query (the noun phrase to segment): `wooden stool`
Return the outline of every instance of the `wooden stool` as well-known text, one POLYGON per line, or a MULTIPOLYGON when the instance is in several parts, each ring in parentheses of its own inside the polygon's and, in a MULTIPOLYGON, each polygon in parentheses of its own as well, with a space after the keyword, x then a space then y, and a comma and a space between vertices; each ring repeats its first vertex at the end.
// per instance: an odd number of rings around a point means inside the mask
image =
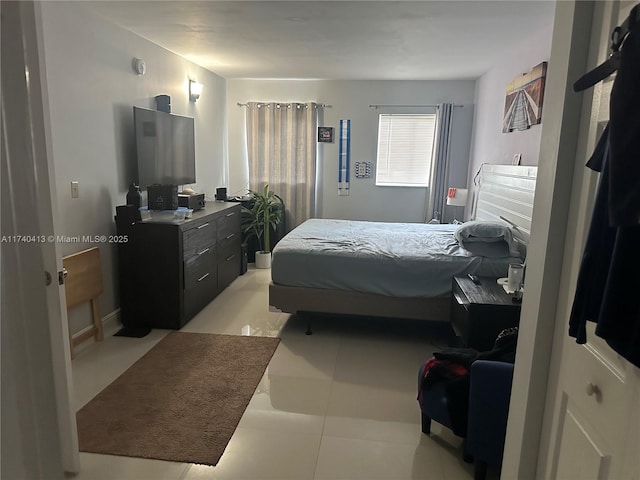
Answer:
POLYGON ((99 310, 98 297, 103 291, 103 286, 99 247, 95 247, 63 257, 63 266, 66 270, 65 288, 67 308, 67 312, 83 303, 90 302, 92 311, 93 327, 74 338, 69 327, 70 352, 72 360, 74 356, 74 347, 93 336, 96 341, 103 341, 103 335, 102 322, 99 310))

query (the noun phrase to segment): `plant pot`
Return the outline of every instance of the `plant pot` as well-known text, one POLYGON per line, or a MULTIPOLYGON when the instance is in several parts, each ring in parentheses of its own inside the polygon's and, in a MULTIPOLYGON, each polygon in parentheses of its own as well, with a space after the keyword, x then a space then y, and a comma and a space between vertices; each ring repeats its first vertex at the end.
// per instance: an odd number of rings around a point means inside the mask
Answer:
POLYGON ((255 251, 255 264, 256 268, 267 269, 271 268, 271 252, 255 251))

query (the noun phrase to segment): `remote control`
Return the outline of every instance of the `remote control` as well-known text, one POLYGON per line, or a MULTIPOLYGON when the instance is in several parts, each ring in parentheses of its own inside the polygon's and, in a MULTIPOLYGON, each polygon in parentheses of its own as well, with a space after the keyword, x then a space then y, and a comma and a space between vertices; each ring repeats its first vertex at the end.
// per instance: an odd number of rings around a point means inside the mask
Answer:
POLYGON ((478 285, 481 283, 479 278, 478 277, 478 276, 472 274, 468 274, 468 278, 475 284, 478 285))

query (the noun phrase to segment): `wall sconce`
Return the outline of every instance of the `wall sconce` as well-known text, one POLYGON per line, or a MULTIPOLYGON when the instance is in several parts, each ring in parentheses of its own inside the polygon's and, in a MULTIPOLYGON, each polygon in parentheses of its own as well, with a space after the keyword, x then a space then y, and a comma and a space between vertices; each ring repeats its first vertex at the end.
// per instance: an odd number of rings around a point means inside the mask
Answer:
POLYGON ((202 92, 203 86, 204 85, 194 80, 189 80, 189 97, 191 102, 196 102, 202 92))

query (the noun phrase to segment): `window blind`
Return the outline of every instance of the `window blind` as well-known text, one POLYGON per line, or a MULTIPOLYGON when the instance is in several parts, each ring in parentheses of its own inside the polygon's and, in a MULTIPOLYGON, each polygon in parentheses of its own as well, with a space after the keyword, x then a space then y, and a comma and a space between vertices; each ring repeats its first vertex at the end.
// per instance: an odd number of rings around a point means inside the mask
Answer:
POLYGON ((377 154, 376 186, 403 186, 428 187, 429 185, 432 158, 433 154, 436 123, 436 114, 379 114, 379 120, 377 154))

